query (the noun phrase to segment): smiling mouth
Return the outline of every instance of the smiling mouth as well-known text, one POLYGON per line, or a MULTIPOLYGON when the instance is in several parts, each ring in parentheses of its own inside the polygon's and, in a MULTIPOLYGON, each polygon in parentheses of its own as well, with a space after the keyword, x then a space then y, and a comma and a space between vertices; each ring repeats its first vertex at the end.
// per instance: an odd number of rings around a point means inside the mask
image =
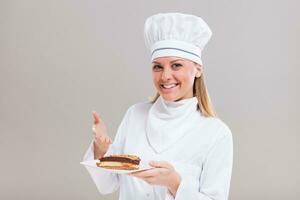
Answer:
POLYGON ((163 84, 159 85, 162 87, 160 88, 167 89, 171 89, 179 85, 179 83, 174 83, 172 84, 163 84))

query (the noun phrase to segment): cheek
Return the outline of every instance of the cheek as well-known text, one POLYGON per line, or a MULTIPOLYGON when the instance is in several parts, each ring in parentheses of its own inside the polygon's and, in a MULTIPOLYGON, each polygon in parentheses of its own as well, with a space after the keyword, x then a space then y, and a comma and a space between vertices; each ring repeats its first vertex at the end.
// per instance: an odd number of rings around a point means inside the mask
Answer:
POLYGON ((187 86, 193 85, 195 76, 195 72, 196 73, 193 68, 186 66, 188 67, 183 68, 183 70, 182 70, 177 73, 177 77, 181 82, 187 86))
POLYGON ((186 74, 186 75, 180 77, 180 81, 181 79, 182 84, 184 84, 184 85, 189 87, 189 86, 193 85, 194 81, 194 76, 190 74, 186 74))
POLYGON ((158 73, 152 73, 152 79, 154 84, 157 85, 159 81, 160 80, 159 75, 158 73))

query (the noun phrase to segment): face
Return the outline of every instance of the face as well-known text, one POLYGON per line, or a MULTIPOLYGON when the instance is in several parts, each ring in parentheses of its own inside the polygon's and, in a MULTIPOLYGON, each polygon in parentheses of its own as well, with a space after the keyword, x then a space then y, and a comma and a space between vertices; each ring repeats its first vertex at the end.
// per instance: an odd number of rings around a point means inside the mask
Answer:
POLYGON ((202 73, 202 66, 196 64, 192 61, 185 59, 177 57, 163 57, 155 59, 152 63, 152 72, 153 82, 158 92, 163 99, 167 101, 177 101, 193 97, 193 86, 195 77, 200 77, 202 73))

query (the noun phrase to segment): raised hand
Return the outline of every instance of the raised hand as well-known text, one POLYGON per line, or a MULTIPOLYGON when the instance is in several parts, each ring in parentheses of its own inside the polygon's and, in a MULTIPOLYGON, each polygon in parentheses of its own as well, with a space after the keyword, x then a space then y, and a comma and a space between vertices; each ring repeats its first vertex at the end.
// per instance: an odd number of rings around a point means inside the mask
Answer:
POLYGON ((94 141, 94 158, 97 159, 103 157, 104 155, 107 151, 109 146, 112 142, 112 139, 108 136, 106 127, 104 123, 97 112, 93 111, 92 113, 94 122, 93 125, 94 141))

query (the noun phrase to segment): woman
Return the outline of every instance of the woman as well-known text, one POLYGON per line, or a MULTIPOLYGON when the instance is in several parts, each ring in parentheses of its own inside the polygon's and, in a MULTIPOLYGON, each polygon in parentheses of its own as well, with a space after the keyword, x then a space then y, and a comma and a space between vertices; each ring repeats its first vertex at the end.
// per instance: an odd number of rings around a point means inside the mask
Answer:
POLYGON ((115 154, 131 154, 138 155, 143 160, 151 160, 150 165, 155 168, 126 175, 122 175, 106 172, 96 173, 91 175, 99 191, 104 194, 113 192, 120 187, 119 200, 144 199, 209 200, 224 200, 228 198, 232 164, 232 135, 228 127, 220 120, 216 118, 210 102, 203 75, 203 66, 201 58, 201 52, 211 36, 211 32, 208 26, 201 18, 191 15, 177 13, 156 14, 148 18, 145 24, 145 41, 151 52, 153 82, 157 90, 157 95, 153 102, 146 102, 133 105, 127 111, 120 125, 113 144, 107 133, 105 126, 97 113, 93 112, 94 122, 94 132, 95 138, 93 143, 85 155, 84 160, 96 159, 106 155, 115 154))

